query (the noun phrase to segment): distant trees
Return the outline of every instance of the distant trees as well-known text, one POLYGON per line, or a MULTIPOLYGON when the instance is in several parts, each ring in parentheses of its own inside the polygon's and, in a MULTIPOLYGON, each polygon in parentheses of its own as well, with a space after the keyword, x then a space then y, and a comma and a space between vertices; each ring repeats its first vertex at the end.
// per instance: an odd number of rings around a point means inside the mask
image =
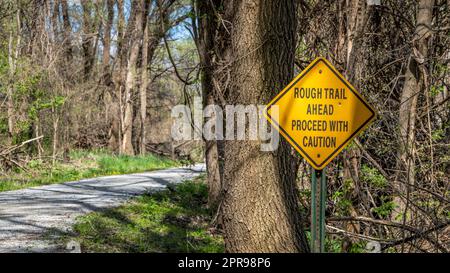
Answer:
MULTIPOLYGON (((27 77, 20 69, 30 69, 40 76, 36 83, 50 101, 44 104, 39 96, 29 97, 30 107, 35 111, 32 132, 45 131, 45 139, 51 135, 52 157, 56 157, 75 141, 108 142, 110 149, 118 153, 128 154, 145 153, 146 132, 145 127, 148 111, 147 94, 152 83, 159 77, 168 73, 168 67, 152 64, 154 60, 161 62, 161 58, 154 58, 163 36, 187 18, 182 1, 168 0, 150 0, 134 1, 114 0, 94 1, 88 0, 79 2, 56 0, 35 0, 31 1, 2 1, 2 12, 0 20, 2 27, 0 35, 8 43, 0 46, 5 58, 6 72, 1 74, 6 102, 5 106, 7 133, 12 144, 19 133, 17 124, 21 119, 17 117, 20 109, 17 90, 20 76, 27 77), (52 123, 49 129, 43 117, 48 110, 51 114, 52 123), (38 101, 45 106, 42 107, 31 106, 38 101), (85 112, 77 110, 82 104, 85 108, 85 112)), ((30 95, 29 89, 22 94, 30 95)))

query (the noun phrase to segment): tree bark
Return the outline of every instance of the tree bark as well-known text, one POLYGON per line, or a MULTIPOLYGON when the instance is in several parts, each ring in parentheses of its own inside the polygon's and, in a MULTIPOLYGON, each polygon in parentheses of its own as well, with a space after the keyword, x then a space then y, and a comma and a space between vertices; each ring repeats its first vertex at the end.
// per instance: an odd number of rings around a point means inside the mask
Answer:
MULTIPOLYGON (((125 63, 126 55, 122 56, 122 52, 124 47, 124 27, 125 21, 123 9, 124 9, 124 5, 123 0, 116 0, 118 17, 117 24, 117 54, 118 62, 115 63, 118 64, 119 68, 116 74, 114 82, 115 82, 114 90, 111 91, 112 99, 116 102, 111 104, 111 118, 109 136, 109 148, 113 151, 121 153, 122 135, 121 137, 122 111, 122 99, 121 101, 122 92, 123 78, 122 71, 125 71, 125 63)), ((132 8, 129 24, 132 22, 132 16, 135 14, 132 8)))
MULTIPOLYGON (((107 89, 105 96, 106 118, 110 124, 109 139, 108 143, 109 147, 112 151, 119 151, 120 120, 119 116, 120 114, 118 102, 118 95, 114 86, 110 62, 111 58, 110 54, 111 48, 111 32, 114 19, 114 0, 107 0, 106 3, 107 17, 104 23, 103 40, 102 69, 102 75, 101 82, 107 89)), ((121 9, 119 5, 118 9, 121 9)), ((120 15, 119 17, 119 23, 120 21, 120 15)))
POLYGON ((114 17, 114 0, 106 0, 107 14, 107 19, 104 23, 103 40, 103 52, 102 56, 103 74, 102 78, 103 83, 109 86, 113 83, 112 82, 110 68, 110 61, 111 39, 111 33, 114 17))
POLYGON ((13 36, 13 32, 11 31, 9 36, 8 55, 9 76, 7 90, 7 105, 8 127, 8 133, 9 143, 12 144, 13 140, 15 123, 14 114, 14 86, 15 63, 13 49, 13 44, 14 40, 13 36))
POLYGON ((146 13, 145 0, 139 0, 136 5, 136 15, 134 23, 134 27, 132 30, 130 43, 131 43, 129 56, 127 66, 124 93, 124 104, 123 121, 121 129, 122 131, 122 146, 121 153, 128 155, 134 155, 134 149, 132 143, 133 109, 133 105, 132 96, 136 86, 137 68, 137 61, 140 47, 142 43, 143 29, 143 21, 146 13))
POLYGON ((95 51, 94 50, 93 34, 94 30, 92 19, 91 16, 93 1, 81 1, 83 9, 83 26, 82 45, 84 61, 84 80, 88 80, 90 78, 91 72, 93 68, 94 60, 95 56, 94 55, 95 51))
POLYGON ((66 53, 66 59, 68 63, 69 65, 73 57, 72 52, 73 52, 72 48, 71 39, 72 28, 70 22, 69 14, 68 1, 60 1, 62 9, 62 13, 64 32, 64 40, 63 45, 64 43, 64 49, 66 53))
POLYGON ((146 130, 145 126, 147 114, 147 91, 149 78, 148 71, 148 67, 149 61, 148 63, 149 48, 148 43, 149 45, 149 28, 150 28, 147 17, 147 24, 145 28, 143 39, 142 51, 141 74, 140 97, 140 146, 139 151, 141 155, 145 154, 146 150, 145 146, 146 138, 146 130))
MULTIPOLYGON (((217 74, 217 68, 221 67, 216 63, 219 59, 224 62, 224 56, 218 56, 219 52, 223 54, 228 50, 227 43, 222 40, 229 39, 225 34, 226 32, 222 27, 222 20, 217 14, 219 11, 219 7, 224 6, 224 0, 207 1, 197 0, 196 5, 199 20, 196 35, 196 41, 199 53, 201 73, 203 108, 218 102, 216 98, 218 91, 215 87, 214 82, 214 75, 217 74), (215 39, 221 39, 223 42, 215 44, 215 39), (215 36, 221 33, 222 37, 215 36)), ((222 140, 205 140, 205 159, 207 171, 208 199, 208 207, 215 211, 220 203, 222 192, 222 176, 223 172, 220 161, 223 156, 223 149, 220 149, 222 140)), ((212 115, 208 120, 215 123, 216 116, 212 115)), ((221 18, 226 17, 222 10, 221 18)), ((204 122, 207 122, 206 117, 204 122)))
MULTIPOLYGON (((124 153, 123 147, 124 137, 126 102, 126 97, 124 97, 126 82, 127 72, 129 72, 128 67, 127 68, 129 58, 132 54, 128 54, 135 27, 136 14, 138 13, 138 2, 133 0, 131 7, 130 15, 127 21, 127 25, 125 30, 124 0, 117 0, 118 12, 118 49, 117 47, 118 64, 119 68, 117 72, 117 78, 116 82, 115 95, 118 102, 116 106, 117 115, 115 115, 116 119, 113 119, 111 126, 110 145, 116 148, 120 154, 124 153)), ((132 122, 128 121, 130 125, 128 129, 129 138, 128 142, 132 143, 132 122)), ((132 120, 132 110, 127 117, 127 118, 132 120)), ((128 144, 129 148, 133 146, 128 144)))
POLYGON ((162 24, 168 24, 170 12, 167 12, 174 2, 175 1, 171 0, 163 3, 157 3, 157 8, 149 6, 147 20, 144 29, 142 50, 141 71, 140 100, 140 124, 139 128, 140 142, 140 154, 144 154, 146 150, 145 146, 146 140, 146 134, 147 134, 145 125, 147 118, 147 91, 150 81, 150 67, 153 61, 155 53, 160 41, 166 33, 167 29, 162 24), (151 21, 152 17, 155 20, 151 21))
POLYGON ((17 9, 16 16, 16 31, 15 36, 12 29, 10 32, 8 46, 8 63, 9 69, 8 74, 7 97, 7 106, 8 128, 8 133, 9 143, 12 144, 15 133, 16 122, 15 113, 14 91, 15 87, 14 87, 16 68, 17 61, 19 57, 21 42, 21 30, 20 9, 17 9))
POLYGON ((59 37, 58 21, 59 13, 59 9, 60 3, 59 5, 59 0, 54 0, 52 12, 51 17, 51 24, 53 36, 53 42, 56 43, 59 37))
MULTIPOLYGON (((342 0, 339 6, 340 11, 342 26, 338 40, 339 49, 337 51, 337 57, 344 65, 345 70, 344 75, 349 82, 358 90, 360 83, 357 76, 364 68, 364 62, 358 60, 362 49, 363 37, 369 16, 370 8, 365 4, 366 0, 342 0)), ((342 182, 350 184, 351 189, 346 193, 345 198, 352 201, 346 212, 352 216, 357 216, 357 212, 353 204, 356 200, 360 191, 359 186, 359 176, 361 152, 357 146, 350 146, 342 154, 343 177, 342 182)), ((342 248, 344 252, 348 252, 356 239, 346 236, 342 241, 342 248)), ((347 232, 354 233, 360 233, 360 223, 348 223, 343 227, 347 232)))
POLYGON ((406 220, 407 206, 407 201, 404 197, 408 197, 410 187, 405 185, 415 185, 415 157, 414 153, 415 135, 415 128, 417 113, 417 102, 418 96, 421 92, 425 92, 424 87, 423 70, 428 60, 428 42, 432 34, 432 30, 431 23, 432 23, 434 0, 420 0, 419 2, 416 26, 412 42, 412 47, 404 77, 405 80, 400 99, 399 116, 399 150, 397 164, 397 171, 394 185, 396 197, 395 196, 394 201, 397 206, 393 214, 393 220, 406 220))
MULTIPOLYGON (((224 141, 224 200, 222 205, 225 244, 227 252, 309 252, 309 247, 301 225, 295 181, 298 161, 294 159, 292 151, 286 141, 282 140, 276 152, 260 152, 261 141, 246 141, 224 141)), ((293 77, 296 24, 296 1, 292 0, 284 1, 282 5, 276 1, 266 0, 250 0, 248 1, 233 1, 234 16, 232 34, 232 51, 235 57, 231 69, 231 86, 227 100, 227 104, 267 104, 293 77)))

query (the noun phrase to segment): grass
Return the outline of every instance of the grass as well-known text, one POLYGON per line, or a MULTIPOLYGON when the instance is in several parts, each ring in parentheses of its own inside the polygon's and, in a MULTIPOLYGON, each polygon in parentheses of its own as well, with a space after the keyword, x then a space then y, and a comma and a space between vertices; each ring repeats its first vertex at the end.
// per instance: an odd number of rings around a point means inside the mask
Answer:
POLYGON ((26 167, 30 171, 15 170, 0 176, 0 191, 7 191, 43 185, 58 183, 102 176, 142 172, 179 166, 180 162, 150 154, 142 156, 135 156, 115 155, 103 150, 98 150, 94 151, 73 151, 70 155, 70 162, 65 163, 59 162, 52 166, 51 164, 40 160, 31 160, 26 167))
POLYGON ((182 253, 198 252, 203 253, 215 253, 224 251, 223 241, 220 235, 214 234, 209 231, 209 224, 211 220, 211 212, 206 208, 207 196, 207 188, 204 182, 204 177, 200 177, 191 181, 187 181, 169 189, 152 194, 139 197, 120 207, 92 213, 79 217, 73 228, 73 234, 61 238, 63 244, 73 240, 80 243, 83 252, 115 252, 138 253, 153 253, 157 252, 182 253))

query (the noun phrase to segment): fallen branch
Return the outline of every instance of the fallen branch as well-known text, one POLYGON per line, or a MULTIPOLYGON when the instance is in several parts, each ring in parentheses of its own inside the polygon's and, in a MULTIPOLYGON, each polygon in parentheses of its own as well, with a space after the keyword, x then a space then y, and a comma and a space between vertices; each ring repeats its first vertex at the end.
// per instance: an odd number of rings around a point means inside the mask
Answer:
POLYGON ((44 137, 43 135, 32 139, 30 139, 25 141, 20 144, 14 145, 0 152, 0 155, 5 156, 3 155, 7 155, 20 148, 29 143, 40 139, 44 137))
POLYGON ((369 236, 358 234, 352 233, 335 227, 328 225, 325 227, 335 232, 330 232, 332 233, 344 235, 357 238, 366 240, 370 241, 374 241, 386 243, 392 242, 392 240, 386 239, 377 238, 369 236))
POLYGON ((8 156, 16 150, 26 145, 27 144, 40 139, 44 137, 42 136, 40 136, 35 138, 24 141, 20 144, 14 145, 5 149, 4 150, 0 152, 0 157, 4 159, 6 161, 11 163, 16 166, 22 170, 27 172, 29 171, 28 168, 27 168, 19 163, 15 160, 9 157, 8 156))

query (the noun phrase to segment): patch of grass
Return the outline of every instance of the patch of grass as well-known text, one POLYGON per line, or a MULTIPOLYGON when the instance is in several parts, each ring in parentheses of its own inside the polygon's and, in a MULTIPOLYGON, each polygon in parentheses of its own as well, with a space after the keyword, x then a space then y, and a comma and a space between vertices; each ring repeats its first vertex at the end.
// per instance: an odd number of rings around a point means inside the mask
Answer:
POLYGON ((58 162, 52 166, 51 163, 35 160, 30 161, 26 167, 31 171, 27 172, 16 170, 0 177, 0 191, 14 190, 31 187, 77 180, 102 176, 135 173, 180 166, 180 162, 151 154, 140 156, 133 156, 115 155, 103 150, 87 151, 80 150, 71 152, 70 156, 71 160, 66 163, 58 162))
POLYGON ((128 156, 123 155, 119 156, 104 156, 98 159, 99 169, 106 173, 111 174, 119 174, 140 172, 145 171, 157 169, 168 168, 172 167, 177 166, 176 162, 171 160, 153 155, 137 156, 128 156))
POLYGON ((73 234, 64 236, 61 242, 66 243, 73 240, 79 242, 83 252, 129 252, 133 253, 178 252, 186 253, 190 252, 213 253, 224 251, 223 241, 220 235, 212 234, 209 229, 209 224, 211 220, 211 212, 206 208, 207 196, 207 188, 203 180, 204 176, 190 181, 188 181, 160 192, 135 198, 128 203, 119 207, 101 212, 95 212, 79 217, 73 228, 73 234))

